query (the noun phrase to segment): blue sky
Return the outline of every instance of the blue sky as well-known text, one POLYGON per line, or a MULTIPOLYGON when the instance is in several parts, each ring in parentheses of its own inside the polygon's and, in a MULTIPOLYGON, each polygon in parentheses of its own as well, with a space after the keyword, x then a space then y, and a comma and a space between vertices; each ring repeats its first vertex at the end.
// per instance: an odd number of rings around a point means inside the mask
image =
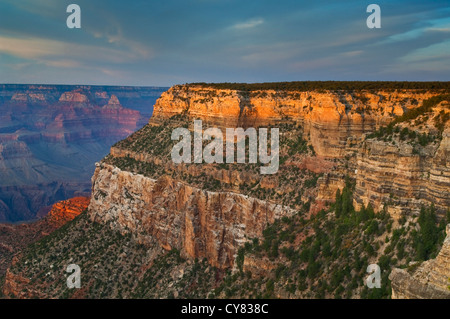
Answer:
POLYGON ((128 1, 86 0, 1 0, 0 5, 0 83, 98 84, 109 85, 150 85, 163 86, 191 82, 256 82, 310 80, 450 80, 450 1, 319 1, 281 0, 132 0, 128 1), (82 29, 68 29, 66 7, 74 2, 81 7, 82 29), (366 7, 374 2, 381 7, 382 29, 368 29, 366 7))

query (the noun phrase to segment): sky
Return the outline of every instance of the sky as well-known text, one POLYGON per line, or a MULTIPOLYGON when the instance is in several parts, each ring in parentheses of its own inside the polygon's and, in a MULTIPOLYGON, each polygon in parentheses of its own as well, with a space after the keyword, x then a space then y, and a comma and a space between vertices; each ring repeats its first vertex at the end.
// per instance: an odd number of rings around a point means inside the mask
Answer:
POLYGON ((367 1, 237 0, 135 0, 123 1, 101 0, 0 0, 0 83, 18 83, 163 86, 195 82, 259 82, 325 80, 367 80, 450 81, 450 0, 419 1, 371 0, 367 1), (367 16, 366 8, 373 2, 381 7, 381 29, 369 29, 366 24, 367 16), (65 23, 69 15, 66 11, 67 6, 73 3, 81 7, 81 29, 69 29, 65 23))

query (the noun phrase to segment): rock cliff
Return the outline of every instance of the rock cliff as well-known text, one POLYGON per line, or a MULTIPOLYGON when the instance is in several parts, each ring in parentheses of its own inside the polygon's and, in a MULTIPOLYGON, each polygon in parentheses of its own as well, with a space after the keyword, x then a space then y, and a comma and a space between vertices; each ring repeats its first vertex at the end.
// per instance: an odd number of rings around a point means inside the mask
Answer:
POLYGON ((372 132, 381 126, 390 123, 395 116, 403 115, 406 111, 415 107, 424 100, 438 94, 421 90, 390 91, 368 91, 362 92, 332 91, 278 91, 270 90, 246 92, 235 90, 216 89, 200 86, 192 85, 188 86, 175 86, 164 93, 154 106, 154 116, 152 120, 156 122, 161 118, 165 118, 188 111, 192 117, 204 120, 219 127, 260 126, 282 122, 287 119, 293 119, 299 122, 304 126, 306 138, 311 141, 317 155, 334 158, 343 158, 346 154, 345 146, 348 138, 359 136, 366 132, 372 132))
POLYGON ((362 142, 353 160, 355 172, 354 176, 356 180, 355 204, 357 208, 370 203, 377 211, 381 209, 386 205, 391 215, 398 219, 403 215, 418 214, 421 206, 435 205, 439 213, 444 216, 450 206, 450 198, 449 194, 450 182, 450 120, 443 123, 439 132, 434 125, 443 113, 450 117, 450 104, 447 102, 437 105, 433 111, 406 123, 398 124, 397 133, 388 134, 384 136, 370 137, 362 142), (427 122, 423 120, 429 118, 427 122))
POLYGON ((106 164, 99 164, 93 177, 92 197, 89 211, 92 219, 97 222, 108 223, 114 228, 126 232, 131 232, 141 243, 152 242, 154 237, 165 250, 176 248, 190 258, 207 258, 212 265, 221 268, 232 267, 238 248, 251 239, 260 237, 265 226, 284 216, 290 216, 296 212, 287 207, 230 192, 209 192, 176 181, 166 176, 156 180, 137 174, 127 172, 106 164))
POLYGON ((392 290, 392 299, 450 299, 450 223, 446 229, 447 235, 440 252, 436 258, 431 260, 426 261, 421 264, 412 271, 408 271, 404 269, 394 269, 390 275, 392 290))
MULTIPOLYGON (((317 199, 326 202, 333 201, 337 189, 343 187, 343 178, 348 175, 356 180, 357 186, 355 202, 357 208, 370 203, 377 211, 390 204, 389 209, 393 216, 398 217, 402 214, 417 213, 421 205, 435 204, 442 216, 450 206, 450 198, 448 190, 450 186, 449 156, 450 152, 450 121, 444 122, 444 129, 440 138, 435 138, 433 142, 423 146, 411 140, 392 142, 365 138, 371 133, 388 124, 397 118, 420 106, 424 101, 440 93, 425 90, 365 91, 279 91, 272 90, 244 92, 235 90, 217 89, 201 86, 191 85, 189 86, 175 86, 163 94, 156 104, 152 123, 159 123, 175 114, 186 114, 220 127, 279 125, 285 121, 295 121, 302 126, 302 135, 312 146, 317 155, 326 159, 332 159, 341 163, 336 169, 328 171, 325 176, 319 179, 320 190, 317 199)), ((432 121, 443 114, 448 117, 450 111, 448 103, 442 103, 425 117, 430 117, 424 128, 425 119, 408 122, 406 126, 423 133, 437 133, 432 121)))
POLYGON ((49 223, 57 228, 61 227, 63 225, 72 220, 79 215, 88 208, 90 201, 90 197, 75 197, 68 200, 61 201, 53 205, 50 211, 47 216, 49 223))
POLYGON ((423 204, 435 203, 441 214, 449 207, 450 194, 442 190, 449 189, 447 130, 442 139, 423 147, 422 154, 415 154, 411 145, 406 142, 389 148, 375 139, 367 139, 367 135, 422 104, 424 100, 439 94, 422 90, 370 91, 259 91, 245 92, 236 90, 218 89, 195 85, 174 86, 162 95, 155 105, 154 114, 148 125, 128 138, 112 147, 110 154, 97 168, 93 178, 93 195, 89 211, 94 221, 106 222, 124 231, 130 231, 145 243, 145 236, 155 237, 168 250, 175 247, 191 257, 205 257, 215 266, 229 267, 233 262, 238 247, 251 237, 260 237, 265 224, 289 213, 288 207, 298 209, 307 203, 311 203, 311 213, 317 212, 335 197, 337 188, 343 189, 346 174, 356 181, 355 204, 368 206, 369 201, 378 212, 386 204, 384 193, 399 200, 390 202, 392 215, 398 219, 402 213, 418 211, 423 204), (282 139, 281 158, 288 158, 281 165, 278 175, 262 177, 250 167, 228 166, 210 164, 198 165, 174 165, 170 159, 170 131, 178 126, 192 128, 192 119, 201 119, 207 127, 216 126, 220 128, 264 126, 280 127, 282 139), (318 193, 306 190, 310 181, 318 181, 318 193), (314 151, 314 156, 300 146, 308 144, 314 151), (313 178, 302 181, 299 176, 312 173, 313 178), (305 139, 299 146, 294 138, 305 139), (296 146, 284 149, 285 144, 296 146), (380 197, 373 195, 378 190, 380 197), (205 188, 215 192, 205 192, 205 188))

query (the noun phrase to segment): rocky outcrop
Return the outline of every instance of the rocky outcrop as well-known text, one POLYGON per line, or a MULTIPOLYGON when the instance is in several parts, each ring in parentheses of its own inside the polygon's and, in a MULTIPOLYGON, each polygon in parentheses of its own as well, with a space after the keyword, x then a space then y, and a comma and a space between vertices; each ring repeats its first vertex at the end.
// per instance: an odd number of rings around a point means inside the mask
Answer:
MULTIPOLYGON (((410 214, 418 212, 421 205, 435 204, 440 215, 444 214, 450 205, 450 196, 447 190, 450 186, 449 156, 450 150, 449 129, 445 130, 441 139, 418 150, 408 141, 395 144, 381 140, 373 139, 366 140, 367 135, 408 111, 421 105, 422 101, 438 94, 421 90, 371 91, 350 92, 346 91, 276 91, 272 90, 245 92, 234 90, 216 89, 203 86, 190 85, 186 86, 176 86, 165 92, 157 102, 151 123, 157 125, 173 115, 181 114, 200 119, 207 123, 221 127, 280 125, 286 120, 297 121, 303 128, 303 136, 313 147, 316 154, 320 157, 340 161, 332 170, 329 164, 323 164, 329 169, 319 180, 319 192, 316 203, 326 203, 334 200, 337 189, 343 189, 345 176, 349 176, 356 181, 355 199, 354 203, 357 208, 370 203, 378 212, 388 203, 390 212, 396 219, 403 213, 410 214)), ((445 105, 437 111, 446 111, 445 105)))
POLYGON ((68 222, 72 220, 79 215, 89 207, 90 197, 75 197, 68 200, 65 200, 54 204, 52 208, 48 214, 48 220, 50 224, 58 228, 68 222))
POLYGON ((166 175, 156 180, 144 176, 124 171, 107 164, 98 164, 93 179, 93 187, 89 213, 94 221, 110 224, 113 228, 132 233, 142 243, 151 242, 155 238, 165 250, 176 248, 181 250, 184 255, 193 258, 207 258, 212 265, 221 268, 232 267, 238 248, 251 238, 260 237, 265 226, 284 216, 292 215, 295 211, 290 208, 231 192, 211 192, 202 190, 174 180, 166 175))
POLYGON ((88 104, 90 101, 88 97, 80 89, 72 91, 63 93, 59 99, 59 102, 65 103, 84 104, 88 104))
POLYGON ((450 223, 447 227, 447 236, 443 244, 441 251, 435 259, 429 260, 424 262, 411 273, 404 269, 394 269, 391 273, 389 277, 391 281, 393 299, 450 299, 450 223))
POLYGON ((22 103, 47 103, 49 102, 45 95, 41 93, 16 93, 12 96, 11 101, 22 103))
POLYGON ((386 204, 390 213, 393 217, 398 218, 403 214, 418 213, 421 206, 435 205, 437 212, 444 216, 450 206, 450 153, 450 122, 447 122, 446 127, 442 134, 442 138, 434 137, 432 141, 423 147, 414 140, 402 140, 394 138, 394 142, 374 138, 364 141, 358 150, 356 158, 355 173, 356 184, 354 201, 356 208, 370 204, 377 210, 381 210, 386 204))
MULTIPOLYGON (((404 143, 388 148, 379 140, 365 140, 364 133, 371 132, 381 125, 391 122, 395 115, 401 115, 409 108, 414 108, 433 94, 421 92, 369 92, 359 93, 337 92, 285 92, 269 91, 243 92, 232 90, 218 90, 190 85, 173 87, 157 101, 150 126, 176 126, 177 118, 169 119, 176 114, 185 118, 202 119, 205 123, 223 128, 243 126, 280 125, 289 119, 302 124, 304 138, 310 142, 320 157, 336 158, 336 165, 315 158, 314 163, 304 158, 298 168, 324 173, 319 182, 319 193, 311 207, 311 213, 317 212, 335 198, 336 189, 344 187, 346 174, 356 180, 355 204, 360 205, 370 203, 379 211, 385 202, 374 195, 376 190, 387 197, 400 198, 397 202, 391 202, 390 211, 394 217, 400 216, 400 212, 419 210, 422 204, 435 203, 441 214, 449 205, 449 201, 446 153, 447 138, 445 134, 441 144, 435 143, 428 146, 418 155, 414 153, 411 145, 404 143)), ((152 128, 138 132, 135 137, 111 149, 110 157, 123 162, 131 159, 148 166, 161 168, 163 174, 154 179, 132 173, 104 163, 97 168, 93 178, 93 193, 89 211, 93 220, 109 223, 114 227, 132 233, 145 243, 147 236, 156 238, 163 248, 179 248, 189 257, 205 257, 214 265, 221 267, 232 266, 237 248, 248 238, 259 237, 268 221, 282 215, 265 210, 263 214, 252 207, 264 207, 273 204, 239 195, 241 185, 257 185, 262 189, 274 189, 281 195, 284 191, 275 179, 261 180, 246 171, 231 171, 209 165, 193 166, 175 165, 163 157, 156 156, 136 144, 144 144, 146 139, 162 139, 164 134, 151 137, 152 128), (208 192, 166 175, 176 170, 180 176, 189 175, 194 177, 204 174, 221 183, 221 192, 208 192), (235 209, 236 218, 225 214, 235 209)), ((308 196, 302 196, 301 201, 308 202, 308 196)), ((278 204, 285 203, 281 198, 278 204)), ((164 139, 160 144, 167 144, 164 139)))
POLYGON ((109 100, 107 105, 103 106, 105 107, 113 109, 121 109, 122 107, 118 98, 113 94, 109 100))

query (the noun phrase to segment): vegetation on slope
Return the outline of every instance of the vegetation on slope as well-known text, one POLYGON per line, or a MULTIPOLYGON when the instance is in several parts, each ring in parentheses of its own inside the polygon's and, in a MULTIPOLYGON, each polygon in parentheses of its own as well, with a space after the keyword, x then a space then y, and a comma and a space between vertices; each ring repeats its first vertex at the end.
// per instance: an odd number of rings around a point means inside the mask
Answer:
MULTIPOLYGON (((172 164, 170 155, 172 148, 178 141, 172 141, 170 137, 173 127, 191 127, 192 119, 179 115, 175 115, 160 126, 148 125, 113 147, 130 152, 126 156, 118 157, 109 155, 103 161, 121 169, 150 177, 155 179, 165 175, 169 175, 178 180, 183 181, 195 187, 212 191, 222 191, 233 190, 243 194, 265 200, 273 200, 294 207, 299 207, 303 204, 302 197, 307 196, 314 196, 314 190, 318 179, 321 175, 302 168, 300 164, 304 157, 314 155, 314 150, 303 138, 302 132, 303 128, 297 123, 290 121, 277 125, 280 131, 280 143, 279 172, 274 176, 265 176, 260 174, 261 163, 252 164, 248 163, 249 153, 248 141, 246 144, 246 164, 229 163, 197 164, 185 164, 178 166, 172 164), (229 182, 220 178, 224 176, 230 176, 237 173, 246 178, 239 181, 236 177, 230 178, 229 182), (140 157, 136 158, 133 154, 146 155, 148 160, 144 160, 140 157), (161 164, 156 164, 157 160, 161 164), (215 174, 211 172, 219 172, 215 174)), ((224 153, 226 148, 224 143, 224 153)), ((204 145, 208 144, 205 140, 204 145)))
POLYGON ((433 108, 440 103, 446 101, 446 102, 450 102, 450 94, 442 94, 444 95, 440 95, 432 97, 423 101, 423 103, 420 107, 414 108, 410 110, 401 116, 400 116, 393 120, 392 124, 396 125, 395 124, 415 119, 420 116, 428 112, 432 111, 433 108))
MULTIPOLYGON (((336 203, 330 208, 308 218, 306 212, 307 206, 296 215, 279 220, 265 229, 262 240, 252 239, 240 249, 236 259, 236 272, 219 270, 209 265, 206 260, 191 260, 183 258, 178 250, 164 251, 156 245, 141 246, 132 236, 111 229, 109 225, 98 224, 90 221, 85 212, 49 236, 32 245, 24 251, 19 262, 11 268, 12 273, 31 279, 27 297, 38 297, 41 293, 53 298, 280 298, 389 298, 391 291, 388 276, 393 267, 412 268, 418 266, 409 262, 427 260, 436 256, 444 238, 445 220, 437 221, 433 207, 423 208, 418 218, 402 218, 397 226, 385 211, 375 214, 370 206, 355 212, 352 203, 352 184, 347 180, 347 186, 336 194, 336 203), (368 289, 364 283, 367 266, 376 262, 382 269, 382 289, 368 289), (67 289, 65 268, 73 262, 81 267, 82 289, 67 289), (246 264, 247 257, 253 259, 262 272, 253 271, 246 264), (264 273, 263 264, 268 264, 273 267, 264 273)), ((450 223, 450 212, 446 220, 450 223)))
POLYGON ((31 280, 24 292, 30 298, 44 296, 51 298, 168 298, 176 296, 182 298, 197 298, 203 296, 212 289, 216 277, 221 278, 220 272, 207 264, 206 260, 200 261, 193 261, 181 258, 179 252, 175 250, 167 252, 160 248, 157 243, 145 246, 139 243, 129 234, 122 234, 116 230, 112 230, 110 226, 93 222, 88 218, 88 214, 84 212, 75 219, 51 234, 32 245, 22 252, 19 262, 9 270, 13 273, 31 280), (69 264, 77 264, 81 270, 81 289, 69 289, 66 284, 67 276, 66 269, 69 264))
MULTIPOLYGON (((239 272, 226 277, 223 283, 209 297, 269 298, 389 298, 391 293, 390 282, 388 277, 393 267, 409 268, 419 266, 410 262, 427 260, 436 256, 445 237, 445 220, 438 221, 433 207, 423 208, 418 218, 402 218, 399 225, 395 224, 386 211, 375 214, 370 206, 356 212, 352 204, 352 185, 348 182, 342 193, 338 191, 336 195, 336 203, 331 207, 308 219, 301 213, 291 218, 284 218, 266 228, 262 242, 255 240, 248 244, 239 252, 237 261, 239 272), (369 289, 365 284, 367 266, 373 263, 379 264, 382 272, 382 287, 378 289, 369 289), (249 258, 262 265, 268 259, 273 266, 273 270, 269 271, 263 276, 257 275, 245 267, 245 258, 249 258)), ((446 221, 450 222, 450 213, 446 221)))
POLYGON ((367 135, 367 139, 375 139, 384 141, 394 145, 398 145, 402 143, 406 143, 413 146, 413 153, 421 155, 431 154, 423 149, 429 145, 437 146, 442 139, 442 134, 447 122, 450 118, 450 94, 445 94, 432 97, 424 101, 422 105, 408 111, 403 115, 396 118, 389 124, 381 127, 377 130, 367 135), (435 108, 440 105, 440 110, 435 108))

